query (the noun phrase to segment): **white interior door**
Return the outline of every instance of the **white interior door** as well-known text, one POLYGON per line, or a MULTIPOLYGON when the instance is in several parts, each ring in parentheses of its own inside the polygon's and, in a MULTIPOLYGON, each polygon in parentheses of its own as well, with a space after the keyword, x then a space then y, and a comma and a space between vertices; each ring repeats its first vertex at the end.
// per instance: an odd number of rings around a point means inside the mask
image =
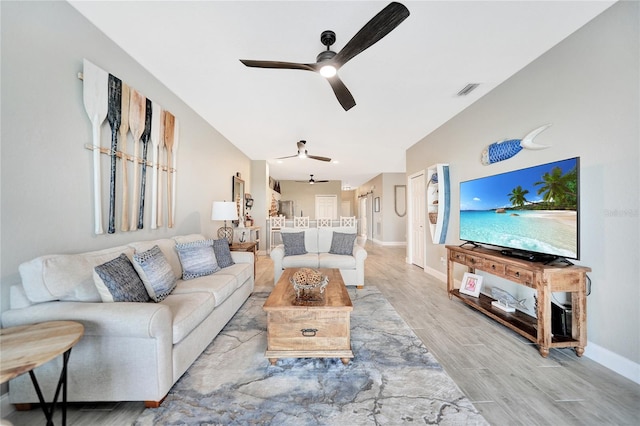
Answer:
POLYGON ((338 219, 337 213, 337 209, 338 203, 336 195, 315 195, 315 219, 322 218, 338 219))
POLYGON ((368 227, 367 216, 366 211, 367 213, 367 198, 365 197, 360 198, 359 213, 359 218, 358 223, 360 227, 359 235, 366 238, 368 233, 367 234, 368 227))
POLYGON ((411 229, 409 230, 410 240, 410 262, 424 269, 425 259, 425 177, 423 172, 410 177, 410 188, 409 211, 410 217, 409 222, 411 229))

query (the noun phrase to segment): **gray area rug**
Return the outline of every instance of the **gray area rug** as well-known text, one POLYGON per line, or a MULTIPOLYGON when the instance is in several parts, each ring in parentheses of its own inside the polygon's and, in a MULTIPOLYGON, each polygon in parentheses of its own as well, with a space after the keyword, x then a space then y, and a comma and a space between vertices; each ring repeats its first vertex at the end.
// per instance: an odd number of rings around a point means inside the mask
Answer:
POLYGON ((145 409, 134 425, 388 425, 411 424, 482 425, 488 424, 380 292, 373 286, 358 290, 352 287, 348 290, 354 306, 351 322, 352 349, 355 357, 347 367, 338 359, 281 359, 272 367, 264 356, 266 348, 266 315, 261 307, 270 293, 256 291, 172 389, 159 409, 145 409))

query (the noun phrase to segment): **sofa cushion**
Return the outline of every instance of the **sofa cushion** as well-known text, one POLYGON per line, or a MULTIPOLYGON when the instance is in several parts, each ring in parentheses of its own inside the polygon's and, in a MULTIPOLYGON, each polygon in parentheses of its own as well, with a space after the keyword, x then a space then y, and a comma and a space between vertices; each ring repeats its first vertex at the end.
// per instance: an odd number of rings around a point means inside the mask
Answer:
POLYGON ((133 250, 125 246, 120 246, 107 249, 79 254, 63 255, 48 255, 39 257, 23 263, 18 267, 25 293, 30 301, 37 303, 57 300, 87 302, 101 302, 101 298, 95 286, 93 277, 94 267, 117 257, 122 253, 132 256, 133 250))
MULTIPOLYGON (((308 228, 304 229, 296 228, 282 228, 280 231, 281 235, 291 233, 295 233, 304 232, 304 240, 305 250, 310 253, 318 253, 318 228, 308 228)), ((319 229, 325 229, 324 227, 319 229)))
MULTIPOLYGON (((167 238, 165 239, 160 239, 148 241, 134 242, 129 244, 129 247, 133 248, 137 254, 139 252, 144 252, 149 250, 156 246, 161 250, 172 269, 175 277, 182 277, 182 269, 176 248, 176 240, 173 238, 167 238)), ((188 241, 179 241, 182 242, 190 242, 188 241)))
POLYGON ((318 248, 317 252, 322 253, 329 253, 333 239, 333 232, 352 234, 350 233, 354 233, 354 229, 351 227, 333 227, 331 228, 319 228, 317 241, 318 248))
POLYGON ((222 268, 226 268, 234 264, 229 247, 228 239, 222 238, 213 241, 213 247, 217 261, 218 265, 222 268))
POLYGON ((328 253, 320 253, 318 256, 318 268, 327 268, 350 269, 356 269, 356 261, 355 257, 328 253))
POLYGON ((213 240, 201 240, 186 243, 176 244, 176 248, 179 256, 182 268, 182 279, 187 280, 212 274, 220 269, 217 262, 213 248, 213 240))
POLYGON ((306 267, 315 268, 319 267, 318 258, 318 253, 308 253, 303 255, 291 256, 287 256, 283 257, 282 262, 282 268, 289 268, 306 267))
POLYGON ((281 235, 284 247, 284 256, 291 256, 302 255, 307 253, 305 246, 305 234, 304 230, 299 232, 289 233, 284 233, 281 235))
POLYGON ((253 264, 247 263, 235 263, 235 264, 223 269, 219 271, 216 275, 221 274, 229 275, 235 277, 237 284, 238 289, 246 280, 253 276, 254 271, 253 264))
POLYGON ((156 245, 151 249, 141 253, 134 254, 133 259, 133 265, 142 280, 149 295, 153 300, 157 302, 161 301, 169 295, 176 285, 176 278, 170 265, 160 248, 156 245))
POLYGON ((224 302, 238 287, 237 281, 234 275, 226 274, 216 273, 211 275, 200 277, 186 281, 180 280, 171 294, 207 293, 213 296, 214 300, 214 306, 218 306, 224 302))
POLYGON ((94 270, 94 282, 103 302, 148 302, 149 296, 141 279, 126 254, 122 253, 119 257, 95 267, 94 270))
POLYGON ((173 334, 172 341, 174 345, 180 342, 187 336, 207 318, 214 309, 214 299, 211 294, 200 292, 201 293, 178 294, 172 294, 166 297, 161 303, 169 307, 172 313, 173 318, 172 327, 173 334))
POLYGON ((356 233, 349 233, 333 232, 333 236, 331 245, 329 253, 339 255, 352 255, 356 237, 356 233))

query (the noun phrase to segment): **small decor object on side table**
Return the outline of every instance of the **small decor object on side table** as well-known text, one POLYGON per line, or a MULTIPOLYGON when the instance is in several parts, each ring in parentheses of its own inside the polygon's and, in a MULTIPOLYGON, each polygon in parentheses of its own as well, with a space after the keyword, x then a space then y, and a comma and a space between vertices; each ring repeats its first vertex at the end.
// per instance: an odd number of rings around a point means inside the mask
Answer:
POLYGON ((323 276, 319 271, 308 268, 301 268, 293 274, 290 281, 293 286, 296 293, 296 298, 293 304, 298 306, 321 305, 324 303, 324 291, 329 281, 327 276, 323 276))
POLYGON ((464 275, 460 289, 460 293, 466 294, 475 297, 479 297, 480 291, 482 284, 483 277, 482 276, 466 272, 464 275))

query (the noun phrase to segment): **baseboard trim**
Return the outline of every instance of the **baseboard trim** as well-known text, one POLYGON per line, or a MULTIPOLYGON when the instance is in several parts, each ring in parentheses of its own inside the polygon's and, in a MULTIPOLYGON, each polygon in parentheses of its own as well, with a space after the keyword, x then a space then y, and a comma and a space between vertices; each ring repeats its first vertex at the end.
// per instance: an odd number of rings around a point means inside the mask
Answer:
POLYGON ((640 364, 634 362, 603 347, 588 341, 584 354, 585 356, 611 370, 640 385, 640 364))
POLYGON ((433 276, 446 284, 447 282, 447 274, 427 266, 424 268, 424 272, 428 274, 433 276))
POLYGON ((9 401, 9 396, 8 392, 0 396, 0 410, 2 414, 2 418, 7 416, 15 411, 15 407, 9 401))

